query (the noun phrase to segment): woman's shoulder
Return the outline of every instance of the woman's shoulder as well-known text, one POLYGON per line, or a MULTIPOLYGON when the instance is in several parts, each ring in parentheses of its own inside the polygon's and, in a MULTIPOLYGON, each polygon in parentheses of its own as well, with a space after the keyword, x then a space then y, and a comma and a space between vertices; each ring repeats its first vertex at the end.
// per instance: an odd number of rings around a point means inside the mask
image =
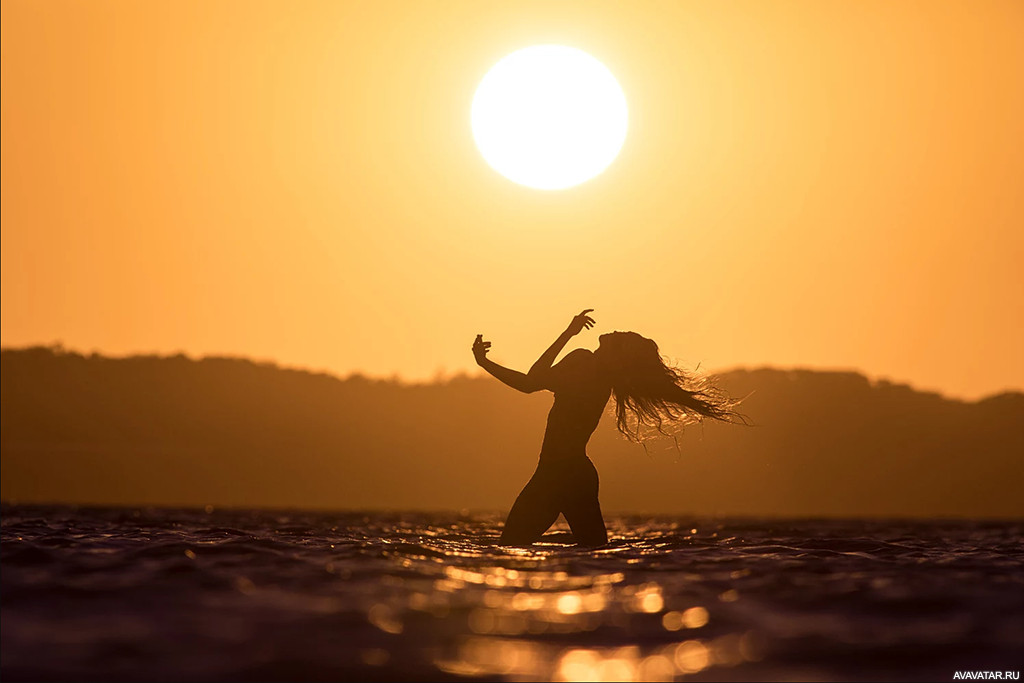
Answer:
POLYGON ((593 365, 595 361, 594 353, 587 349, 579 348, 570 352, 560 361, 554 367, 560 367, 568 369, 579 368, 584 368, 593 365))
POLYGON ((569 385, 575 385, 586 378, 593 374, 593 368, 595 364, 594 353, 583 348, 571 351, 551 368, 549 389, 559 389, 569 385))
POLYGON ((564 358, 562 362, 568 361, 571 359, 575 362, 586 362, 594 359, 594 352, 583 348, 578 348, 568 353, 564 358))

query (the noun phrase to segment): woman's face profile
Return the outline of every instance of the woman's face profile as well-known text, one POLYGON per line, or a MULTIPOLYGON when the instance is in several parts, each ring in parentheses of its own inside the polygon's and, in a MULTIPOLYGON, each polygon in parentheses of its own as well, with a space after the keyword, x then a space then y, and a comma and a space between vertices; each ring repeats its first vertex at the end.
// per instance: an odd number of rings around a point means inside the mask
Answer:
POLYGON ((622 347, 630 333, 624 332, 611 332, 599 335, 599 347, 596 351, 612 352, 622 347))
POLYGON ((617 332, 603 334, 599 338, 599 345, 595 352, 595 357, 605 365, 613 361, 617 353, 621 351, 623 338, 622 340, 623 333, 617 332))

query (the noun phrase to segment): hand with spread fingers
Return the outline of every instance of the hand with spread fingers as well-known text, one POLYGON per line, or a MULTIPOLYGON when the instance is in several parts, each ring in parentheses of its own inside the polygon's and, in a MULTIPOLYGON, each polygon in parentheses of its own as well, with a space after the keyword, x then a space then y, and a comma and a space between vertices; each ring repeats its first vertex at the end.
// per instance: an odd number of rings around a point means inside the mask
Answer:
POLYGON ((483 363, 486 359, 486 355, 491 346, 491 342, 483 340, 483 334, 478 334, 473 344, 472 349, 473 354, 478 365, 483 363))
POLYGON ((595 325, 595 321, 588 314, 595 309, 586 309, 574 317, 567 328, 567 332, 571 335, 575 335, 586 329, 590 329, 595 325))

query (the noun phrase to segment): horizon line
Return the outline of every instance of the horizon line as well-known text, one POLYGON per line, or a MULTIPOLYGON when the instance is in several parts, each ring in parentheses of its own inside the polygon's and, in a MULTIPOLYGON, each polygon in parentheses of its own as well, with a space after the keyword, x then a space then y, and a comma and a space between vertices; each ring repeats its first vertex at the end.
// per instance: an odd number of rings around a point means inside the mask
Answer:
MULTIPOLYGON (((42 343, 19 346, 0 345, 0 352, 16 352, 45 349, 58 355, 76 355, 84 358, 99 357, 111 360, 125 360, 141 358, 170 359, 182 357, 191 361, 216 360, 235 360, 286 371, 302 372, 312 375, 325 375, 343 381, 355 378, 413 386, 435 385, 449 382, 454 379, 483 379, 489 377, 484 371, 438 369, 429 377, 407 377, 396 371, 389 374, 375 374, 360 370, 339 371, 333 369, 289 364, 273 359, 264 359, 252 356, 213 353, 207 354, 191 354, 183 350, 172 352, 131 352, 116 354, 95 349, 88 351, 71 348, 58 341, 47 344, 42 343)), ((841 367, 786 366, 763 363, 759 364, 739 364, 702 373, 711 376, 721 375, 734 372, 752 372, 760 370, 772 370, 782 372, 814 372, 826 374, 855 374, 864 377, 871 387, 885 384, 910 388, 918 393, 935 394, 945 399, 969 403, 975 403, 1004 394, 1024 394, 1024 387, 1009 386, 971 398, 952 394, 940 389, 918 386, 908 381, 896 380, 888 376, 873 375, 861 368, 841 367)))

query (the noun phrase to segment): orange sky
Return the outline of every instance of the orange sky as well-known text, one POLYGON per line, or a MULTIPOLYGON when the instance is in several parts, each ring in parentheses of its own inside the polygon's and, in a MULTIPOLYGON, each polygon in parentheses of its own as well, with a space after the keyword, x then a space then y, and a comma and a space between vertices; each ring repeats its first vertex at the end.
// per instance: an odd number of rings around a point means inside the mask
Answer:
POLYGON ((84 351, 246 355, 296 366, 418 378, 473 367, 469 346, 478 331, 494 341, 492 358, 525 368, 580 308, 594 307, 599 330, 632 329, 655 338, 669 356, 708 368, 757 365, 851 368, 968 398, 1024 385, 1024 8, 1021 2, 823 2, 561 3, 141 2, 2 2, 2 342, 6 347, 58 341, 84 351), (621 155, 603 175, 574 189, 551 193, 516 186, 489 169, 473 145, 468 113, 475 87, 491 65, 512 50, 546 42, 586 49, 616 74, 630 103, 630 129, 621 155))

